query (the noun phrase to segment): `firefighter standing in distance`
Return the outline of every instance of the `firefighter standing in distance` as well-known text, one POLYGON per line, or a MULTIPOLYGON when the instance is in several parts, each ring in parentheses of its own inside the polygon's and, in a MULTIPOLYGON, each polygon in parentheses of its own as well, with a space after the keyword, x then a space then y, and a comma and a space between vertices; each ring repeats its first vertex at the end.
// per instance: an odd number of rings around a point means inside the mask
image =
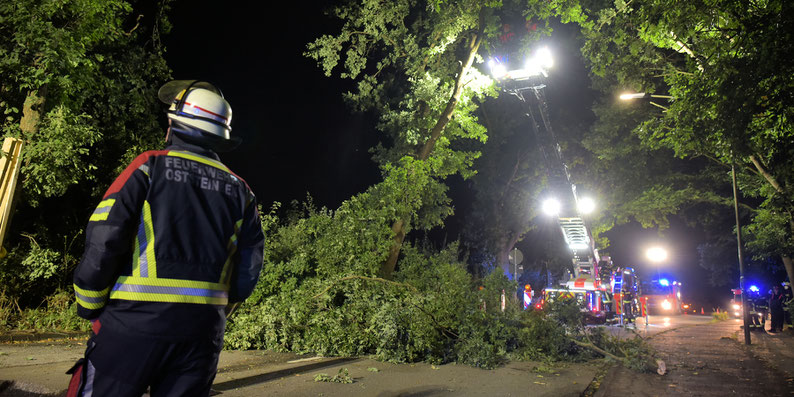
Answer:
POLYGON ((88 221, 85 253, 73 276, 79 316, 90 320, 95 333, 88 342, 84 360, 75 366, 69 394, 90 396, 139 397, 150 387, 151 396, 207 396, 215 376, 226 320, 226 310, 249 296, 257 282, 263 261, 264 238, 254 195, 246 183, 220 162, 216 153, 233 149, 240 142, 230 138, 231 108, 216 86, 200 81, 172 81, 161 87, 158 97, 170 105, 168 112, 169 125, 166 150, 145 152, 137 157, 110 186, 88 221))
POLYGON ((760 295, 760 291, 756 288, 752 287, 747 291, 747 307, 748 325, 751 330, 764 331, 766 314, 768 310, 766 298, 760 295))

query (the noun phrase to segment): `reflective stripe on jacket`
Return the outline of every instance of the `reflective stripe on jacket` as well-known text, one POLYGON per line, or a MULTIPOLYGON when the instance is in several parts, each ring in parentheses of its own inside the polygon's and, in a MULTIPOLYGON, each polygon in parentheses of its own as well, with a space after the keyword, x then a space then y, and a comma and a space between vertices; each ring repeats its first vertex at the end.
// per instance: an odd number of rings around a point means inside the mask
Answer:
POLYGON ((223 333, 223 308, 227 303, 242 301, 252 292, 261 270, 264 239, 255 198, 247 184, 220 162, 215 154, 193 145, 170 145, 167 150, 146 152, 138 156, 112 184, 90 217, 86 231, 85 253, 75 272, 74 283, 79 315, 91 319, 101 315, 103 326, 134 332, 170 336, 223 333))

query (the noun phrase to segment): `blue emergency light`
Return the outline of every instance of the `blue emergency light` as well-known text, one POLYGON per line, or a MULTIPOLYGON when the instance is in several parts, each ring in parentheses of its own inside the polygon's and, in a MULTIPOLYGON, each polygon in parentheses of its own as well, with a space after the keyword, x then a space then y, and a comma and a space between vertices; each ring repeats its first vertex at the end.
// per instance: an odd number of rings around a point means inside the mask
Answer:
POLYGON ((669 281, 666 279, 660 279, 659 282, 660 285, 665 286, 669 286, 669 281))
POLYGON ((758 292, 759 290, 759 288, 757 286, 753 285, 752 284, 749 288, 750 291, 754 292, 758 292))

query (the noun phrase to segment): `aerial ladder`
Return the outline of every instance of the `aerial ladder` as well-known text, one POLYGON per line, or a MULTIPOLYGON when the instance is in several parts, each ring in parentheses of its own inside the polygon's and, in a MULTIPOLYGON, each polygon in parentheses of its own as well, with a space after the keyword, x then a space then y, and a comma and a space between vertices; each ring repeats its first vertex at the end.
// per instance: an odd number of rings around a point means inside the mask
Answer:
MULTIPOLYGON (((494 72, 503 90, 519 99, 526 107, 529 121, 546 166, 548 193, 554 196, 555 204, 549 201, 543 204, 555 206, 557 222, 565 241, 572 254, 573 278, 582 278, 597 279, 599 256, 580 210, 582 203, 577 194, 576 185, 572 183, 568 168, 562 157, 562 152, 551 125, 545 93, 545 69, 538 67, 507 71, 506 66, 497 60, 492 60, 492 70, 498 70, 500 66, 504 67, 504 73, 494 72)), ((537 63, 544 63, 539 59, 537 63)))
POLYGON ((608 257, 603 258, 608 265, 603 269, 599 269, 599 264, 603 262, 583 216, 583 205, 586 201, 579 198, 576 187, 572 180, 550 121, 545 91, 546 66, 551 64, 543 58, 550 55, 546 49, 539 51, 524 69, 510 70, 506 61, 500 58, 491 59, 491 67, 492 73, 499 83, 503 91, 517 98, 525 105, 526 113, 546 167, 547 185, 547 194, 551 195, 544 204, 549 213, 555 213, 558 226, 571 255, 573 271, 569 280, 559 289, 547 289, 547 293, 563 293, 576 296, 591 316, 603 320, 615 313, 620 313, 622 304, 612 302, 616 279, 618 288, 633 287, 625 284, 624 280, 636 283, 632 268, 615 268, 608 257), (632 277, 626 277, 629 271, 632 277))

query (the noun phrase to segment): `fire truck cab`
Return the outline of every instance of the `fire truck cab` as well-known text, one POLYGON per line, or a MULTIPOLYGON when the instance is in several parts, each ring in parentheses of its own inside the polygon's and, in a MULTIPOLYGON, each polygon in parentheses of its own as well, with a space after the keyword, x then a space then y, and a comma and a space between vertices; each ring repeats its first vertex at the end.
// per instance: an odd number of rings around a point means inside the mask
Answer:
POLYGON ((680 282, 670 280, 662 277, 655 279, 641 282, 641 292, 643 296, 647 298, 647 307, 650 313, 654 314, 669 315, 682 314, 681 294, 680 290, 681 286, 680 282))

